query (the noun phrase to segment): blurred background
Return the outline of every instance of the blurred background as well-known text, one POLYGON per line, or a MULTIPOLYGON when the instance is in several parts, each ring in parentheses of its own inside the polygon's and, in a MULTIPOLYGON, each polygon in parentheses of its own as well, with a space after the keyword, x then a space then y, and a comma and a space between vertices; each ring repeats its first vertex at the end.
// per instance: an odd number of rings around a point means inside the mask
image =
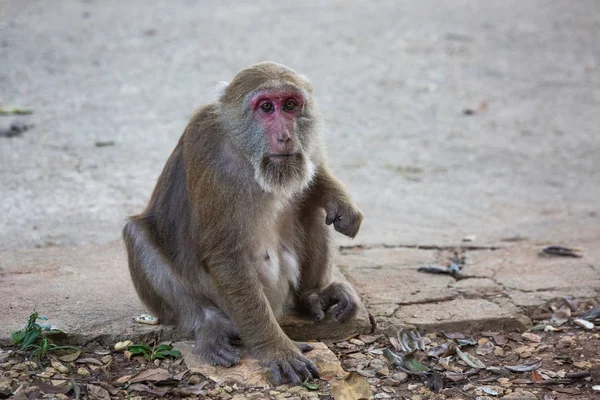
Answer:
POLYGON ((214 86, 250 64, 268 59, 286 64, 311 79, 326 122, 326 136, 331 167, 347 186, 367 217, 354 244, 393 244, 445 245, 467 240, 489 244, 525 238, 541 241, 567 238, 574 241, 597 237, 600 215, 600 1, 495 1, 230 1, 4 0, 0 2, 0 107, 28 109, 31 115, 0 115, 0 212, 0 250, 37 247, 101 244, 118 239, 126 216, 142 211, 166 160, 196 107, 215 98, 214 86))

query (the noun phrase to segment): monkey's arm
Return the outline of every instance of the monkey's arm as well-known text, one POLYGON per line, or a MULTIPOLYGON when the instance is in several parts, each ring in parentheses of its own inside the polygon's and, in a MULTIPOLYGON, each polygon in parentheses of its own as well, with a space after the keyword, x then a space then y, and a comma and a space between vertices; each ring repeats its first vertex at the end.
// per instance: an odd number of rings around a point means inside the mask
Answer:
POLYGON ((265 366, 269 369, 273 382, 277 385, 281 384, 287 380, 296 383, 309 379, 318 377, 318 370, 311 361, 302 355, 297 345, 287 337, 278 324, 266 297, 253 264, 252 257, 248 257, 249 251, 243 249, 239 251, 230 252, 219 260, 213 260, 209 266, 210 273, 216 284, 221 296, 226 313, 233 321, 243 341, 250 349, 253 355, 265 366))
POLYGON ((355 205, 341 182, 337 179, 326 165, 321 165, 318 169, 313 185, 313 193, 320 199, 319 203, 326 211, 326 224, 329 225, 333 224, 335 229, 339 232, 349 237, 354 238, 358 232, 363 218, 363 214, 359 208, 355 205))

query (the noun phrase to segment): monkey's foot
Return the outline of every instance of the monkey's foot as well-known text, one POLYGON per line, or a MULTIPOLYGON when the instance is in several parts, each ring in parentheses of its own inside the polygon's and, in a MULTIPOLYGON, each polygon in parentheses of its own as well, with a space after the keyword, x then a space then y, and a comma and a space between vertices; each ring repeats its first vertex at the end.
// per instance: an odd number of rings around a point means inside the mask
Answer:
POLYGON ((345 321, 349 318, 355 315, 358 309, 358 304, 356 296, 351 287, 344 283, 338 282, 334 282, 320 292, 307 293, 302 297, 301 302, 306 310, 316 321, 320 321, 324 318, 326 313, 330 313, 333 319, 341 323, 345 321))
POLYGON ((196 340, 193 352, 199 356, 202 360, 214 366, 219 365, 226 367, 230 367, 240 362, 240 357, 238 349, 231 345, 227 336, 223 335, 216 338, 208 339, 204 338, 196 340))
POLYGON ((295 355, 282 360, 268 362, 265 365, 268 370, 268 374, 271 381, 275 386, 278 386, 287 383, 298 384, 308 379, 319 378, 319 372, 315 365, 307 358, 300 354, 293 354, 295 355))

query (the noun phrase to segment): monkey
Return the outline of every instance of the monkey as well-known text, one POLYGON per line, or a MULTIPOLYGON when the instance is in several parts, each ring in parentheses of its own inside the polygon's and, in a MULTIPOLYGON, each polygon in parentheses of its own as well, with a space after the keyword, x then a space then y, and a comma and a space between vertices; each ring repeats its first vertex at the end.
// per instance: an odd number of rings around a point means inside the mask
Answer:
POLYGON ((302 353, 311 350, 310 344, 294 342, 284 333, 276 320, 290 308, 305 312, 317 322, 328 316, 341 323, 355 315, 359 299, 350 284, 331 281, 330 225, 343 234, 354 239, 364 216, 340 182, 327 166, 319 112, 309 80, 286 66, 272 62, 262 62, 241 70, 222 89, 216 101, 200 107, 190 120, 159 177, 146 209, 141 214, 130 217, 123 229, 131 278, 138 296, 161 323, 179 326, 195 338, 194 353, 210 364, 230 367, 240 361, 239 350, 231 342, 238 337, 265 369, 273 384, 296 383, 319 376, 318 368, 302 353))

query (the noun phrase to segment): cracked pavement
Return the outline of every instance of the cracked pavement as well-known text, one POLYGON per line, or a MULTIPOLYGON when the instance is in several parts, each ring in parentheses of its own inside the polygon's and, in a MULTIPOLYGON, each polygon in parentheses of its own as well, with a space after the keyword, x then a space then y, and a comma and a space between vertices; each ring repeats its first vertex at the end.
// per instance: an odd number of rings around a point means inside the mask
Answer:
MULTIPOLYGON (((600 300, 600 168, 598 130, 600 123, 600 46, 596 36, 600 25, 600 3, 590 0, 565 5, 559 0, 525 3, 513 0, 496 3, 464 0, 450 3, 428 1, 332 2, 270 3, 158 1, 151 7, 109 0, 101 2, 66 0, 0 2, 0 105, 17 105, 33 109, 31 116, 0 117, 0 129, 15 121, 35 126, 18 137, 0 139, 0 342, 21 326, 34 308, 83 341, 158 334, 164 338, 178 336, 170 329, 132 326, 131 317, 144 311, 133 291, 119 237, 125 217, 143 209, 157 177, 195 107, 213 98, 213 87, 247 65, 267 58, 286 63, 312 79, 325 119, 330 164, 366 214, 358 237, 352 242, 337 236, 339 272, 356 287, 379 330, 390 333, 403 324, 414 324, 424 330, 521 329, 553 299, 567 295, 600 300), (446 262, 456 248, 465 258, 461 279, 417 272, 419 266, 446 262), (583 258, 573 259, 539 256, 541 247, 552 243, 582 248, 583 258), (99 148, 95 143, 109 141, 115 144, 99 148)), ((336 327, 288 321, 292 333, 322 337, 342 334, 336 327)), ((342 329, 366 331, 372 327, 365 309, 360 318, 342 329)))

